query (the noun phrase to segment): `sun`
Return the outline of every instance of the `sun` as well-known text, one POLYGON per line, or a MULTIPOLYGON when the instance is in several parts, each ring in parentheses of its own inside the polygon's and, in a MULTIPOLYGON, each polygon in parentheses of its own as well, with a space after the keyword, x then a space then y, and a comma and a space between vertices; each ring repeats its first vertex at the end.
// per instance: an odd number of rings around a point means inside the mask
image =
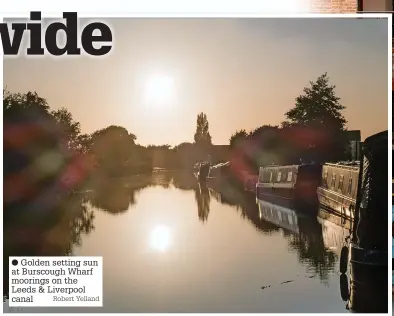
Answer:
POLYGON ((166 226, 159 225, 161 226, 156 226, 152 231, 150 237, 150 245, 153 249, 161 251, 165 251, 168 247, 170 243, 170 229, 166 226))
POLYGON ((174 96, 174 82, 172 77, 160 74, 155 74, 148 77, 145 86, 145 98, 146 102, 150 105, 162 105, 169 104, 172 100, 174 96))

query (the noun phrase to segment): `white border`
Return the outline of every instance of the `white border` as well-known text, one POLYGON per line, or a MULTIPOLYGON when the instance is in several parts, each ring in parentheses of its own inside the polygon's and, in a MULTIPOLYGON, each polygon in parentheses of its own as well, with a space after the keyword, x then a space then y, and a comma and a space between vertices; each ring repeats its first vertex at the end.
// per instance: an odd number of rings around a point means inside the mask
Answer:
MULTIPOLYGON (((388 206, 392 205, 392 157, 393 141, 392 137, 393 127, 392 117, 393 113, 392 87, 393 73, 393 62, 392 53, 393 49, 392 18, 392 14, 389 15, 388 40, 388 45, 389 49, 388 54, 388 135, 389 133, 388 142, 388 172, 389 183, 388 190, 388 206)), ((388 232, 392 231, 390 223, 394 220, 392 216, 392 212, 388 212, 388 222, 389 226, 388 228, 388 232)), ((392 253, 392 237, 389 233, 388 240, 388 245, 391 246, 387 253, 392 253)), ((389 289, 388 293, 392 292, 392 276, 389 272, 389 289)), ((393 297, 390 301, 390 295, 389 298, 389 306, 388 311, 392 313, 393 297)), ((392 271, 392 260, 389 259, 388 266, 392 271)))
MULTIPOLYGON (((188 1, 174 0, 161 0, 125 1, 113 0, 109 2, 96 1, 93 6, 95 13, 91 13, 93 8, 89 2, 77 0, 66 1, 60 5, 59 2, 44 0, 34 1, 29 0, 19 1, 13 0, 2 4, 0 15, 0 22, 3 22, 3 17, 13 17, 18 18, 29 17, 29 11, 40 11, 40 7, 46 9, 42 11, 42 17, 61 17, 63 12, 77 12, 80 18, 144 17, 156 18, 160 17, 175 18, 266 18, 360 18, 360 14, 306 14, 301 12, 293 6, 286 14, 276 14, 285 8, 282 6, 272 7, 273 2, 277 3, 281 0, 249 0, 237 1, 223 0, 219 1, 209 0, 188 1)), ((388 18, 388 50, 388 130, 392 132, 392 93, 390 93, 392 85, 392 27, 392 14, 376 13, 363 14, 362 18, 388 18)), ((391 205, 391 198, 392 151, 389 149, 389 188, 388 193, 389 205, 391 205)), ((0 238, 1 244, 0 248, 3 254, 3 233, 0 238)), ((3 212, 1 212, 1 229, 3 232, 3 212)), ((392 312, 392 305, 389 298, 389 313, 392 312)), ((390 136, 388 146, 392 148, 392 140, 390 136)), ((0 70, 3 72, 3 58, 2 57, 0 70)), ((1 184, 1 200, 3 197, 3 188, 1 184)), ((1 275, 3 272, 3 263, 1 259, 1 275)), ((388 211, 389 224, 392 217, 388 211)), ((3 152, 0 159, 3 167, 3 152)), ((3 112, 1 112, 1 120, 3 123, 3 112)), ((390 246, 392 238, 388 237, 390 246)), ((3 86, 3 75, 0 80, 3 86)), ((393 266, 390 259, 389 267, 393 266)), ((388 283, 389 293, 391 287, 388 283)), ((1 57, 4 55, 0 50, 1 57)), ((392 279, 389 275, 388 281, 392 279)), ((0 132, 3 135, 3 128, 0 132)), ((3 142, 3 136, 0 141, 3 142)), ((3 168, 1 172, 3 177, 3 168)))
MULTIPOLYGON (((157 13, 139 12, 125 13, 123 14, 107 12, 103 13, 95 12, 84 13, 78 10, 78 18, 93 18, 97 19, 120 18, 198 18, 276 18, 292 18, 296 19, 303 18, 311 18, 328 19, 333 18, 337 19, 346 18, 361 18, 365 19, 382 18, 388 18, 390 23, 392 18, 392 14, 382 13, 368 13, 358 14, 348 13, 344 14, 330 13, 323 14, 307 13, 290 14, 262 13, 237 13, 233 12, 221 13, 214 13, 210 12, 206 13, 173 13, 175 12, 167 13, 157 13)), ((17 12, 13 12, 6 15, 0 10, 0 16, 3 18, 29 18, 30 11, 17 12)), ((64 12, 43 10, 42 12, 42 18, 61 18, 63 13, 64 12)), ((389 31, 391 35, 391 27, 389 31)))

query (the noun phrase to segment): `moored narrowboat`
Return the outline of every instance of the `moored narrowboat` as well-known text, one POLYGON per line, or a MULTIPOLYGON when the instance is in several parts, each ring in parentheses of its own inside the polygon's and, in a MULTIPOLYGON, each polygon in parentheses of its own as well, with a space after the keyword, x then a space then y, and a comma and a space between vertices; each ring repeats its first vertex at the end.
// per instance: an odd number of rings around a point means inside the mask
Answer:
POLYGON ((242 177, 233 170, 233 167, 230 162, 225 162, 214 165, 209 167, 209 172, 206 179, 207 183, 210 187, 214 187, 221 190, 238 190, 243 189, 244 183, 243 185, 242 177))
POLYGON ((341 279, 346 279, 345 272, 350 271, 350 280, 341 284, 341 295, 348 300, 349 309, 354 311, 363 312, 387 313, 388 302, 387 289, 388 257, 388 219, 387 215, 388 205, 387 193, 388 189, 387 177, 388 173, 388 132, 386 131, 371 136, 364 141, 362 150, 363 156, 360 166, 360 170, 353 228, 347 242, 341 250, 340 265, 341 279))
POLYGON ((301 207, 308 207, 308 208, 317 206, 317 199, 316 190, 320 183, 321 171, 321 165, 315 164, 304 164, 302 165, 276 166, 268 166, 260 168, 258 182, 256 186, 256 193, 257 197, 265 200, 269 199, 276 203, 276 199, 288 200, 289 205, 294 205, 296 208, 301 207))
MULTIPOLYGON (((198 171, 194 173, 194 174, 199 181, 206 181, 208 175, 210 170, 210 163, 206 162, 202 162, 204 163, 199 163, 197 169, 198 167, 198 171)), ((196 166, 195 167, 196 169, 196 166)))
POLYGON ((207 180, 219 179, 223 179, 229 177, 231 173, 231 169, 230 162, 226 162, 224 163, 220 163, 216 165, 212 166, 210 166, 209 171, 207 176, 207 180))
POLYGON ((359 162, 344 162, 336 164, 327 163, 322 166, 322 180, 320 185, 317 190, 317 194, 320 206, 340 216, 350 220, 354 219, 354 213, 356 204, 358 183, 359 179, 360 166, 359 162))

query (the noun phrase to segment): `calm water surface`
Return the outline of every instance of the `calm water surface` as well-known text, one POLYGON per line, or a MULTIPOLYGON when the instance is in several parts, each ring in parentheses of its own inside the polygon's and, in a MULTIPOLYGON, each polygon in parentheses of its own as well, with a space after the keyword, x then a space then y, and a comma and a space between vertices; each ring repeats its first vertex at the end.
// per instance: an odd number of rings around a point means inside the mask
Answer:
MULTIPOLYGON (((256 202, 254 196, 227 189, 219 189, 212 187, 201 188, 189 173, 162 172, 149 176, 139 176, 132 179, 114 181, 71 199, 67 207, 67 214, 52 227, 46 228, 40 240, 33 245, 29 255, 50 255, 103 256, 104 271, 103 288, 104 308, 44 309, 11 309, 4 303, 5 311, 48 312, 53 311, 116 312, 346 312, 345 304, 340 297, 339 252, 347 233, 346 229, 318 217, 306 217, 263 201, 256 202)), ((11 256, 26 240, 11 238, 16 231, 12 228, 5 232, 5 251, 11 256)), ((27 254, 26 247, 19 254, 27 254)))

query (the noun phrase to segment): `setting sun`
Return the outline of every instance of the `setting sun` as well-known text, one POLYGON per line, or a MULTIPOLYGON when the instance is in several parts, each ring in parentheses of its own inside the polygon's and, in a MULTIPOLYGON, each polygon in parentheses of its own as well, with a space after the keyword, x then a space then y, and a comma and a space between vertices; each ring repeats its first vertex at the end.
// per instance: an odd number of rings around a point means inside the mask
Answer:
POLYGON ((168 104, 172 99, 174 95, 174 83, 173 79, 169 76, 158 74, 150 76, 146 82, 145 89, 145 99, 148 104, 153 105, 159 105, 168 104))

